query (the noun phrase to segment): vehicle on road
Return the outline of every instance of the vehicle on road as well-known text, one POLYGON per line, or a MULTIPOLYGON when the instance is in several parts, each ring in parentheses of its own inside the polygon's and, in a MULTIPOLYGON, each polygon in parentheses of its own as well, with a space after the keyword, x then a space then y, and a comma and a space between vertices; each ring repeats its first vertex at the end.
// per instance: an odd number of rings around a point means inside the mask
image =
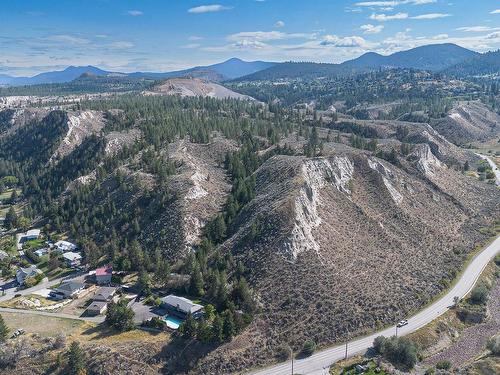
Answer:
POLYGON ((408 324, 408 320, 404 319, 397 323, 397 327, 400 328, 408 324))

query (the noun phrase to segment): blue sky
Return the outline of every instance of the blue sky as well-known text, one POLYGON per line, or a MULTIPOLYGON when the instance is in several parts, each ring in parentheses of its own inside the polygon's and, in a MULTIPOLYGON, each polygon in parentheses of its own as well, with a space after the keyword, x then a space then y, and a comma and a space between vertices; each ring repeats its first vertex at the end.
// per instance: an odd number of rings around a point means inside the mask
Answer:
POLYGON ((246 60, 340 62, 371 51, 387 54, 425 44, 451 42, 482 52, 500 48, 500 0, 399 0, 377 1, 351 0, 141 0, 1 0, 0 5, 0 72, 15 75, 30 75, 71 65, 94 65, 114 71, 165 71, 218 62, 236 56, 246 60))

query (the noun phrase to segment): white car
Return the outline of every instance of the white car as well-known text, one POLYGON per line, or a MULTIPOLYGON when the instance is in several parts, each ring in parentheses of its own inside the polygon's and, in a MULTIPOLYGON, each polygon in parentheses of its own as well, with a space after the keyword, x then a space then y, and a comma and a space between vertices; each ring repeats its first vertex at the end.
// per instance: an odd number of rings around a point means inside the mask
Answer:
POLYGON ((404 319, 397 323, 397 327, 400 328, 408 324, 408 320, 404 319))

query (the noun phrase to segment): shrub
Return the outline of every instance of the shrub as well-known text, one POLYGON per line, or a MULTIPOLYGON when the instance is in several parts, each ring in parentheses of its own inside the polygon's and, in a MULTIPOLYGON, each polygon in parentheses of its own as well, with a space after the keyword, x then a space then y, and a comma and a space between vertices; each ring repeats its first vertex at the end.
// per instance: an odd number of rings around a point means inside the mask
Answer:
POLYGON ((439 361, 436 365, 436 368, 442 370, 449 370, 451 368, 451 364, 450 362, 446 360, 441 360, 443 361, 439 361))
POLYGON ((308 340, 304 342, 302 350, 302 354, 306 356, 309 356, 313 354, 316 348, 316 346, 315 342, 311 340, 308 340))
POLYGON ((495 356, 500 356, 500 335, 497 335, 493 337, 488 341, 487 347, 492 353, 495 356))
POLYGON ((374 340, 373 346, 376 351, 393 364, 399 364, 409 368, 413 368, 417 361, 418 357, 418 352, 416 347, 410 339, 403 337, 395 337, 387 338, 380 336, 374 340))
POLYGON ((278 347, 275 355, 277 359, 283 362, 289 359, 291 354, 291 349, 288 345, 284 344, 278 347))
POLYGON ((487 302, 488 298, 488 294, 489 290, 486 284, 482 283, 481 284, 475 287, 472 291, 470 296, 470 300, 472 304, 480 305, 484 305, 487 302))

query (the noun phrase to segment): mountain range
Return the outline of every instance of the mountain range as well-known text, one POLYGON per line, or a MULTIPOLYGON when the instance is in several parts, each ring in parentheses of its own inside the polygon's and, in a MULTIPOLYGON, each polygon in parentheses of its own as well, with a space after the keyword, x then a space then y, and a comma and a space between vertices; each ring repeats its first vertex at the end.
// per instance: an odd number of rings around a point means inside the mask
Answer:
POLYGON ((444 71, 451 74, 469 74, 473 72, 480 74, 490 74, 498 71, 500 64, 500 55, 498 51, 481 54, 454 44, 436 44, 423 46, 385 56, 374 52, 368 52, 357 58, 338 64, 306 62, 288 62, 280 63, 260 61, 246 61, 236 58, 232 58, 224 62, 206 66, 198 66, 183 70, 168 72, 143 72, 123 73, 106 71, 93 66, 71 66, 61 71, 54 71, 42 73, 31 77, 14 77, 0 73, 0 85, 15 86, 70 82, 84 74, 96 76, 108 76, 136 78, 161 79, 188 76, 218 82, 238 79, 255 80, 331 75, 352 74, 374 70, 392 68, 409 68, 433 71, 444 71))

